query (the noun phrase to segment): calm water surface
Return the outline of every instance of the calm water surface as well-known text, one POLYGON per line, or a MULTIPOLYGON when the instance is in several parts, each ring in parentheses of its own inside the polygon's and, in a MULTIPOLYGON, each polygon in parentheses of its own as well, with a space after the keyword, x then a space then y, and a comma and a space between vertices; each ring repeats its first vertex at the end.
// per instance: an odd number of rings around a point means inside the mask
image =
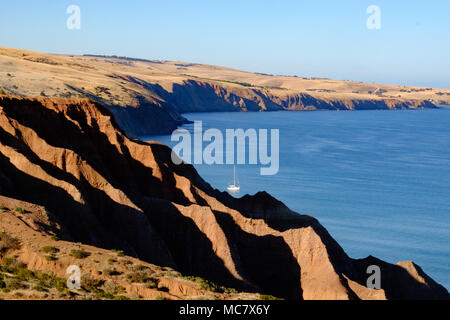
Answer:
MULTIPOLYGON (((299 213, 312 215, 319 219, 350 256, 362 259, 370 254, 392 263, 407 260, 413 260, 438 282, 450 289, 450 107, 437 110, 409 111, 298 112, 246 113, 193 113, 183 115, 191 120, 202 120, 204 129, 219 128, 225 133, 225 129, 271 128, 280 129, 280 170, 277 176, 260 176, 258 166, 237 166, 238 174, 241 185, 241 194, 253 194, 264 189, 299 213)), ((214 187, 223 191, 232 180, 233 167, 224 165, 197 165, 197 171, 214 187)), ((160 141, 172 147, 176 144, 170 141, 170 136, 151 136, 142 139, 160 141)), ((193 131, 193 125, 186 125, 186 129, 193 131)))

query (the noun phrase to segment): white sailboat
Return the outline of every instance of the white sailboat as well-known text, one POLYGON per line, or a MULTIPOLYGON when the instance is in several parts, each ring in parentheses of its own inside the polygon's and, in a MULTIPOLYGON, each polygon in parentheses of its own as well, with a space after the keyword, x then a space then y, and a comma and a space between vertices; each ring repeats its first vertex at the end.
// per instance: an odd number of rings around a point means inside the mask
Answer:
POLYGON ((228 191, 232 193, 236 193, 240 192, 240 188, 239 184, 237 180, 236 170, 236 166, 234 166, 234 180, 233 184, 228 186, 227 189, 228 191))

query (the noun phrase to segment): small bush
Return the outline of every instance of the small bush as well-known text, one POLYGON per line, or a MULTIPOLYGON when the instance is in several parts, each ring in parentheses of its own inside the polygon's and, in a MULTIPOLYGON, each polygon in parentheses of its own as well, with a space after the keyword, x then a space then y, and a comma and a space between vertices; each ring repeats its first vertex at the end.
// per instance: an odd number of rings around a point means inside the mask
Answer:
POLYGON ((16 207, 15 210, 17 212, 22 214, 26 212, 25 211, 24 209, 20 207, 16 207))
POLYGON ((33 288, 33 290, 40 292, 48 292, 48 289, 40 285, 35 285, 33 288))
POLYGON ((6 288, 11 291, 15 290, 19 290, 26 289, 29 287, 25 284, 24 284, 22 280, 17 278, 8 278, 6 282, 6 288))
POLYGON ((132 261, 125 259, 121 259, 120 262, 126 265, 131 265, 134 263, 132 261))
POLYGON ((41 250, 42 252, 50 254, 55 254, 59 252, 60 250, 58 248, 51 246, 44 246, 41 250))
POLYGON ((127 274, 127 276, 126 277, 129 282, 134 283, 145 283, 156 282, 157 284, 157 280, 151 277, 150 274, 144 271, 134 271, 134 272, 127 274))
POLYGON ((105 282, 102 288, 104 291, 113 295, 123 294, 126 293, 126 289, 123 287, 117 284, 112 281, 108 281, 106 282, 105 282))
POLYGON ((145 282, 145 287, 149 289, 157 289, 158 287, 158 281, 155 279, 150 279, 152 280, 147 280, 146 284, 145 282))
POLYGON ((119 276, 123 274, 123 273, 118 271, 114 269, 115 270, 108 269, 104 269, 103 272, 105 275, 110 276, 119 276))
POLYGON ((20 249, 20 241, 17 239, 8 235, 8 234, 0 232, 0 255, 5 253, 10 250, 16 250, 20 249))
POLYGON ((136 271, 144 271, 150 269, 147 267, 139 264, 133 267, 135 268, 132 268, 136 271))
POLYGON ((114 250, 110 250, 115 253, 120 257, 123 257, 125 255, 123 251, 124 250, 120 250, 112 249, 114 250))
POLYGON ((83 249, 78 249, 80 250, 74 249, 72 251, 71 249, 70 255, 76 258, 77 259, 84 259, 90 256, 91 254, 83 249))

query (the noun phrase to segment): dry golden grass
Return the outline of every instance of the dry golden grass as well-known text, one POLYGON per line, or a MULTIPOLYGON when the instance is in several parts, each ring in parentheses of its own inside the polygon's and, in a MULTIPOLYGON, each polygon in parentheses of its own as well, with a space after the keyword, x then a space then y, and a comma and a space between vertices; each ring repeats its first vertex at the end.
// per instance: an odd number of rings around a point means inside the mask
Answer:
POLYGON ((437 104, 450 104, 450 89, 440 89, 386 85, 324 79, 310 79, 297 77, 275 76, 245 72, 223 67, 181 62, 143 61, 104 57, 64 55, 54 55, 0 47, 0 90, 6 93, 28 96, 69 97, 93 97, 108 104, 137 106, 138 102, 137 97, 141 96, 150 100, 155 100, 155 94, 139 82, 143 81, 150 84, 158 84, 170 93, 173 83, 181 84, 188 80, 194 80, 215 83, 226 88, 237 87, 244 89, 259 89, 281 97, 294 93, 307 93, 313 96, 328 99, 378 99, 385 98, 430 100, 437 104))

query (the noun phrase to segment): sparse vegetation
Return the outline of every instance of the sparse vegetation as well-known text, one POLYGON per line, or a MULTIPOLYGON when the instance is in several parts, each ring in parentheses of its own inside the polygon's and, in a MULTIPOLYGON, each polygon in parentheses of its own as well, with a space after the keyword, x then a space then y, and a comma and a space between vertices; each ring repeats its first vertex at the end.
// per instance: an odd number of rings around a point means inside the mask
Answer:
POLYGON ((26 211, 24 209, 20 207, 16 207, 15 210, 17 212, 22 214, 26 211))
POLYGON ((150 269, 147 267, 139 264, 135 266, 134 266, 133 270, 136 271, 144 271, 150 269))
POLYGON ((117 294, 123 294, 127 292, 122 286, 118 285, 111 281, 107 281, 103 280, 93 279, 88 276, 84 276, 82 282, 82 290, 94 294, 97 299, 118 300, 128 300, 128 298, 122 295, 117 296, 117 294))
POLYGON ((111 95, 110 90, 109 88, 101 86, 98 86, 94 89, 96 90, 96 94, 98 95, 105 94, 109 96, 111 95))
POLYGON ((55 254, 59 252, 60 250, 58 248, 51 246, 45 246, 40 250, 43 252, 49 254, 55 254))
POLYGON ((59 293, 67 294, 66 281, 65 279, 59 278, 51 274, 32 271, 28 269, 26 264, 22 263, 15 258, 5 258, 1 260, 0 267, 0 289, 5 293, 17 290, 27 289, 31 287, 34 290, 40 292, 47 292, 51 289, 56 289, 59 293))
POLYGON ((151 280, 146 282, 145 285, 146 288, 150 289, 154 289, 158 288, 158 280, 156 279, 151 279, 151 280))
POLYGON ((120 272, 115 269, 104 269, 103 271, 103 275, 104 274, 108 276, 119 276, 123 274, 123 272, 120 272))
POLYGON ((106 281, 102 287, 104 290, 106 292, 113 295, 123 294, 127 292, 126 291, 125 288, 117 284, 112 281, 106 281))
POLYGON ((44 257, 46 258, 45 259, 48 261, 57 261, 58 259, 56 256, 52 255, 48 255, 44 257))
POLYGON ((83 249, 73 249, 72 251, 71 249, 70 255, 78 259, 84 259, 90 256, 91 254, 83 249))
POLYGON ((260 300, 282 300, 284 299, 279 298, 269 295, 260 295, 260 300))
POLYGON ((125 259, 120 259, 120 262, 126 265, 131 265, 134 263, 132 261, 125 259))
POLYGON ((17 239, 3 232, 0 232, 0 256, 1 256, 6 253, 10 250, 16 250, 20 249, 20 241, 17 239))
MULTIPOLYGON (((158 282, 158 280, 152 277, 153 273, 148 269, 146 270, 136 270, 126 275, 127 280, 131 283, 142 283, 149 284, 154 283, 156 284, 155 288, 157 286, 158 282)), ((152 288, 155 286, 151 286, 152 288)))
POLYGON ((113 249, 111 251, 115 253, 120 257, 123 257, 125 255, 123 250, 119 250, 113 249))
POLYGON ((220 286, 208 280, 204 279, 200 277, 188 276, 184 276, 183 279, 190 281, 195 282, 199 284, 201 289, 206 291, 210 291, 219 293, 232 294, 237 293, 237 290, 232 288, 228 288, 223 286, 220 286))

